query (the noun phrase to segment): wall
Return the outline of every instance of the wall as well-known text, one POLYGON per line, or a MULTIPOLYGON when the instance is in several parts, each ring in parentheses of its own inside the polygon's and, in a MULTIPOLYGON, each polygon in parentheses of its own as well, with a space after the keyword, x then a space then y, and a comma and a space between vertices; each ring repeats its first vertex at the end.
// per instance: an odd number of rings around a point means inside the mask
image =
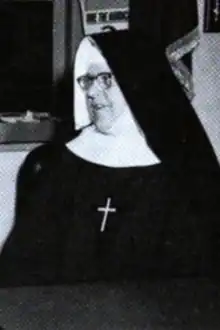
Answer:
POLYGON ((80 9, 78 0, 72 0, 70 11, 71 13, 72 19, 67 28, 66 22, 69 17, 66 17, 70 14, 66 11, 69 10, 65 7, 66 1, 64 0, 54 0, 54 22, 53 37, 54 35, 53 52, 54 56, 53 57, 54 81, 56 83, 63 75, 67 65, 71 65, 74 60, 75 52, 80 40, 82 36, 82 25, 80 14, 80 9), (67 58, 67 52, 70 51, 72 55, 71 58, 67 58), (71 30, 67 31, 68 27, 71 30), (69 44, 67 47, 67 42, 69 44))
POLYGON ((18 170, 29 151, 7 151, 5 152, 0 152, 0 211, 0 251, 3 244, 7 236, 13 227, 14 223, 13 222, 15 206, 16 186, 17 174, 18 170))
POLYGON ((61 0, 57 1, 54 1, 53 12, 54 19, 53 34, 53 79, 55 83, 63 73, 65 64, 65 33, 64 35, 65 29, 65 0, 61 0))
POLYGON ((195 89, 196 96, 193 102, 196 112, 202 122, 211 141, 220 162, 220 63, 219 59, 220 53, 220 33, 203 33, 203 20, 204 0, 198 0, 199 16, 199 25, 201 36, 201 41, 199 46, 195 51, 193 57, 193 70, 195 89))

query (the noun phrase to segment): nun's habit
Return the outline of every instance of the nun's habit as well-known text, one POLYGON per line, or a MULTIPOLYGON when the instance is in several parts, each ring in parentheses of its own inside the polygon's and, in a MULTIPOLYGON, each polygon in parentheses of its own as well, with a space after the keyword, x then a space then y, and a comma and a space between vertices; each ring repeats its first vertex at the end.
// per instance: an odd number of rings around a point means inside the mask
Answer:
POLYGON ((150 40, 146 44, 144 36, 123 31, 97 35, 83 40, 77 54, 75 66, 75 96, 74 119, 78 136, 65 145, 43 146, 30 153, 19 172, 18 183, 17 214, 15 226, 4 247, 0 260, 0 275, 1 285, 40 285, 64 283, 74 283, 78 281, 112 281, 145 279, 151 276, 209 275, 215 262, 209 258, 213 257, 212 244, 217 227, 212 229, 219 217, 217 204, 213 196, 218 197, 219 166, 210 144, 182 88, 174 75, 164 52, 159 45, 150 40), (86 72, 88 63, 105 62, 111 70, 125 97, 124 110, 111 128, 110 134, 104 135, 97 131, 86 108, 85 98, 77 83, 77 78, 86 72), (99 55, 98 48, 104 59, 99 55))

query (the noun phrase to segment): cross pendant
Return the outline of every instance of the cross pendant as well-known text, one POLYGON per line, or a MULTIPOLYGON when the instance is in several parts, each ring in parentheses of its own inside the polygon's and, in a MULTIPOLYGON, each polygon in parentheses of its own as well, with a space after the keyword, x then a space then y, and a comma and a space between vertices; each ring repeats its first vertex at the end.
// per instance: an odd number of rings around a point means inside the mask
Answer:
POLYGON ((112 208, 110 207, 111 203, 111 198, 107 198, 107 203, 105 207, 98 207, 97 210, 98 212, 102 212, 104 213, 103 215, 103 219, 101 225, 100 231, 103 232, 104 232, 107 221, 108 215, 109 213, 113 213, 116 212, 116 208, 112 208))

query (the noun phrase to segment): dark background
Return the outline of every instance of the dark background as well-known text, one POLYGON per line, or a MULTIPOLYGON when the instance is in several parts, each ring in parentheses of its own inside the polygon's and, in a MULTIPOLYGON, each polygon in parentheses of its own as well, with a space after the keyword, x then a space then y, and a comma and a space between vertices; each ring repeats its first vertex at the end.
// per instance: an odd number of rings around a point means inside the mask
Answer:
POLYGON ((30 1, 32 2, 22 1, 17 2, 9 1, 5 1, 0 4, 0 43, 1 47, 0 58, 0 112, 18 112, 30 109, 37 112, 46 112, 51 111, 52 101, 52 51, 53 3, 49 1, 30 1))

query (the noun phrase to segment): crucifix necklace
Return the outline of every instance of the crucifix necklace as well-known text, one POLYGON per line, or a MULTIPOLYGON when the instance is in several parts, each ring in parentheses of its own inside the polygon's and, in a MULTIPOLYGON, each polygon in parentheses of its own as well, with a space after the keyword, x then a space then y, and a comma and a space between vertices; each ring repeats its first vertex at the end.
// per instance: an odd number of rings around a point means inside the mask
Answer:
POLYGON ((111 213, 116 212, 116 208, 114 208, 110 207, 111 203, 111 198, 107 198, 107 203, 105 207, 99 207, 98 206, 97 211, 102 212, 103 212, 103 219, 101 225, 100 231, 102 232, 106 229, 105 228, 107 222, 108 214, 111 213))

